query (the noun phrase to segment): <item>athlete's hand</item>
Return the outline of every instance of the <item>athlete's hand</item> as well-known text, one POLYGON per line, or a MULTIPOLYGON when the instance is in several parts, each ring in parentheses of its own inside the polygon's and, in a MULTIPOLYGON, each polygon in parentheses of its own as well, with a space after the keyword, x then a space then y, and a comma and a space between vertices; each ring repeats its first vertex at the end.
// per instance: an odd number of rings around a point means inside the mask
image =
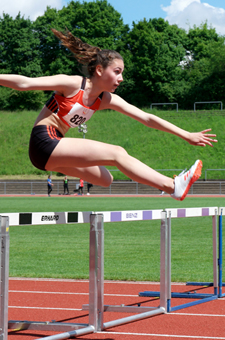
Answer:
POLYGON ((211 134, 207 133, 212 130, 211 129, 207 129, 200 132, 194 133, 189 133, 189 137, 187 141, 192 145, 201 146, 206 147, 204 146, 208 145, 212 147, 213 147, 212 143, 216 143, 217 141, 217 140, 213 138, 216 137, 216 134, 211 134))

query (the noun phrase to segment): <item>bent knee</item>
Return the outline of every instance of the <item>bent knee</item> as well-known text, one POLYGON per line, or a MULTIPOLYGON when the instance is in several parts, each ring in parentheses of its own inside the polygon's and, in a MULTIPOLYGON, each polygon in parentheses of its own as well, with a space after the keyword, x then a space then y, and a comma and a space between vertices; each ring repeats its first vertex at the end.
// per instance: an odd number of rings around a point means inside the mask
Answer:
POLYGON ((107 176, 103 176, 105 177, 101 180, 101 186, 105 187, 109 187, 112 183, 113 182, 113 178, 112 174, 108 171, 108 172, 107 176))
POLYGON ((127 155, 128 153, 127 152, 123 147, 119 146, 115 146, 116 148, 116 152, 121 155, 127 155))
POLYGON ((123 157, 124 157, 128 155, 127 151, 122 147, 117 145, 115 145, 114 148, 114 153, 113 158, 114 162, 116 162, 120 160, 122 156, 123 157))

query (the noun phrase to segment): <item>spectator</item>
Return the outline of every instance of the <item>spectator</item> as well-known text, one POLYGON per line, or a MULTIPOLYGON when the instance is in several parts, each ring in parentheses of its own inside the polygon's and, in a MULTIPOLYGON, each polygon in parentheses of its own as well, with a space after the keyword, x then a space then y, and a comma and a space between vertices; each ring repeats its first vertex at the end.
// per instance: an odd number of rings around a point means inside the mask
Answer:
POLYGON ((83 179, 80 179, 79 182, 79 187, 78 191, 79 191, 78 195, 83 195, 83 189, 84 183, 83 179))
POLYGON ((90 195, 90 188, 93 187, 93 184, 89 183, 87 183, 87 195, 90 195))
POLYGON ((50 192, 51 194, 53 184, 51 179, 51 175, 49 175, 47 181, 48 195, 50 198, 50 192))
POLYGON ((64 181, 64 195, 67 195, 65 194, 69 195, 68 181, 67 176, 65 176, 64 181))

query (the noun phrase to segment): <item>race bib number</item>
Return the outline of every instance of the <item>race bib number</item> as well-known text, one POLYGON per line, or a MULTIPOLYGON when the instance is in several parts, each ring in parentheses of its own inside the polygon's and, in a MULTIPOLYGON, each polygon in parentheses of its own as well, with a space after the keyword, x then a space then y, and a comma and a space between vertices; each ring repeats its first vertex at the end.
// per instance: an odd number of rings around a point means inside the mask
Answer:
POLYGON ((82 124, 86 121, 89 120, 95 111, 91 109, 83 107, 83 106, 78 103, 75 103, 72 108, 67 115, 63 116, 63 119, 72 127, 77 127, 77 126, 82 124))

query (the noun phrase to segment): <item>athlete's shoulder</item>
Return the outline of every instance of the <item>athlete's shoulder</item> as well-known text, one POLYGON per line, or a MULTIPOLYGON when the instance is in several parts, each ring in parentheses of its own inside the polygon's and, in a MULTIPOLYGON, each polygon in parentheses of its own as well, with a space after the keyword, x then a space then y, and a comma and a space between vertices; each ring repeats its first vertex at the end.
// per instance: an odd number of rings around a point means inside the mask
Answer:
POLYGON ((60 94, 60 92, 56 92, 57 94, 62 95, 65 97, 71 97, 77 93, 81 87, 82 81, 83 81, 83 77, 82 76, 74 75, 64 75, 62 74, 57 76, 60 77, 63 84, 64 84, 63 89, 60 94))
POLYGON ((57 75, 65 85, 70 86, 76 87, 80 87, 83 79, 83 77, 78 75, 70 75, 61 74, 57 75))
POLYGON ((115 109, 115 106, 128 105, 130 105, 127 102, 118 95, 113 93, 108 92, 104 92, 102 99, 102 103, 104 107, 104 108, 109 109, 115 109))

